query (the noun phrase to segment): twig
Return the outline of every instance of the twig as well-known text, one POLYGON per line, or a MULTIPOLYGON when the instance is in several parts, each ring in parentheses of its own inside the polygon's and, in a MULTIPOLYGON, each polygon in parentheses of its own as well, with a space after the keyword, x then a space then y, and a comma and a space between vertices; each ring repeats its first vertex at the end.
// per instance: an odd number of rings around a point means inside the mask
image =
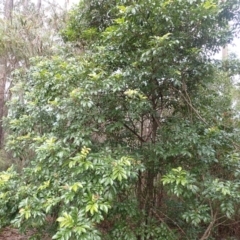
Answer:
POLYGON ((145 142, 145 141, 136 131, 132 129, 127 125, 124 123, 123 124, 124 128, 125 127, 130 131, 136 136, 138 137, 138 138, 141 142, 145 142))
POLYGON ((182 96, 183 98, 191 108, 196 114, 201 121, 207 125, 209 124, 201 117, 201 116, 198 112, 196 108, 195 108, 191 102, 191 100, 188 94, 187 95, 187 90, 185 90, 187 96, 186 98, 182 91, 177 89, 174 87, 173 88, 174 90, 179 92, 182 96), (188 96, 188 100, 187 98, 188 96))
POLYGON ((201 240, 205 240, 209 238, 207 237, 209 237, 212 230, 213 226, 216 221, 217 214, 217 210, 213 215, 213 209, 211 205, 211 203, 210 201, 211 211, 212 221, 210 223, 204 233, 200 239, 201 240))
MULTIPOLYGON (((165 214, 162 212, 161 212, 164 216, 175 224, 179 229, 187 238, 188 239, 189 239, 183 229, 173 220, 165 214)), ((154 209, 152 209, 152 212, 159 218, 161 222, 165 223, 163 219, 158 215, 154 209)))

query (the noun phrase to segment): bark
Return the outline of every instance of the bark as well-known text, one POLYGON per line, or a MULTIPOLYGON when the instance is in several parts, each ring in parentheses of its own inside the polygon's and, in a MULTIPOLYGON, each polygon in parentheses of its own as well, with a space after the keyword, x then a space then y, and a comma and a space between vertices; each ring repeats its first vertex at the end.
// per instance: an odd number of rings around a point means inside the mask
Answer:
POLYGON ((37 13, 39 13, 41 9, 42 1, 40 0, 38 0, 36 7, 37 7, 37 13))
MULTIPOLYGON (((8 53, 7 53, 3 56, 1 56, 0 61, 0 148, 4 147, 3 146, 4 136, 4 132, 2 122, 6 111, 5 108, 5 93, 7 80, 8 66, 8 53)), ((4 10, 4 16, 6 21, 11 21, 13 8, 14 1, 12 0, 7 0, 5 1, 4 10)))
POLYGON ((208 226, 204 233, 200 239, 201 240, 207 240, 209 237, 216 221, 217 213, 217 211, 214 215, 213 217, 212 215, 212 220, 208 226))
POLYGON ((26 9, 28 5, 28 0, 23 0, 22 4, 24 9, 26 9))
POLYGON ((12 0, 7 0, 5 1, 4 12, 5 17, 7 20, 11 20, 12 16, 13 6, 14 1, 12 0))
POLYGON ((66 11, 68 8, 69 0, 65 0, 64 7, 66 11))
POLYGON ((0 67, 0 146, 2 149, 4 137, 4 133, 2 123, 3 118, 4 114, 5 102, 5 95, 6 77, 6 67, 4 63, 4 58, 0 67))
POLYGON ((222 60, 227 60, 228 58, 228 46, 224 46, 226 47, 223 47, 222 52, 222 60))
POLYGON ((26 0, 24 0, 21 2, 22 6, 22 10, 23 14, 26 14, 28 11, 28 2, 30 1, 26 0))

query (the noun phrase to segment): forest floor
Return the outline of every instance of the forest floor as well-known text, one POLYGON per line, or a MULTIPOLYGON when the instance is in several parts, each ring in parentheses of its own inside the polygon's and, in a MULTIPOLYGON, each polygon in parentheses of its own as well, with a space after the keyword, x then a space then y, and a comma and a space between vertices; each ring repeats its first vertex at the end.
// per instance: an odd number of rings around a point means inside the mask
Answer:
MULTIPOLYGON (((26 235, 20 234, 18 230, 13 228, 8 227, 4 228, 4 229, 0 231, 0 240, 28 240, 33 234, 33 232, 27 232, 26 235)), ((45 237, 41 240, 48 240, 51 238, 45 237)))
POLYGON ((31 235, 32 234, 22 235, 18 232, 18 230, 8 227, 4 228, 0 233, 0 240, 27 240, 31 235))

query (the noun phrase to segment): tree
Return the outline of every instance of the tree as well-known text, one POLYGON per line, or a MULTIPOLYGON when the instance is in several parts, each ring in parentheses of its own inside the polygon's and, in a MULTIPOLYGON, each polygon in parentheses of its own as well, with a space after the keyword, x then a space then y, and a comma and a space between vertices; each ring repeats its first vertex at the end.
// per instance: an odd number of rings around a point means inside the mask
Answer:
POLYGON ((1 175, 1 190, 4 194, 0 202, 2 211, 1 225, 11 223, 23 230, 34 228, 45 229, 49 224, 49 215, 51 215, 54 239, 132 239, 140 240, 163 239, 200 239, 219 238, 218 231, 228 231, 224 223, 234 226, 239 205, 239 155, 238 126, 234 121, 231 105, 231 98, 226 93, 225 87, 230 79, 222 70, 227 66, 213 62, 210 56, 233 39, 238 27, 239 8, 238 1, 219 2, 214 0, 196 1, 187 0, 181 1, 152 0, 144 1, 91 1, 82 1, 69 18, 69 25, 61 32, 65 41, 73 41, 75 47, 84 46, 84 51, 78 56, 63 50, 59 56, 33 58, 29 70, 25 72, 16 72, 15 81, 19 83, 12 91, 22 90, 24 94, 24 103, 16 96, 9 104, 10 109, 7 124, 11 133, 8 138, 8 149, 15 153, 16 157, 27 159, 28 163, 21 174, 11 169, 1 175), (232 30, 228 24, 230 20, 233 24, 232 30), (15 197, 11 197, 16 190, 15 197))
MULTIPOLYGON (((2 3, 4 6, 4 15, 1 20, 0 35, 0 43, 1 65, 3 70, 1 71, 0 116, 1 122, 7 111, 5 103, 7 99, 11 97, 11 93, 8 88, 12 85, 11 76, 13 71, 19 67, 23 68, 23 66, 27 68, 29 64, 29 59, 34 56, 41 55, 51 55, 57 48, 57 44, 61 45, 61 41, 56 39, 58 25, 57 27, 56 24, 58 16, 55 14, 56 22, 50 21, 50 17, 52 14, 50 10, 41 13, 41 1, 40 0, 35 4, 30 1, 14 1, 10 0, 2 3)), ((0 143, 1 149, 3 149, 5 132, 1 123, 0 132, 0 143)), ((50 3, 44 7, 52 6, 50 3)))
MULTIPOLYGON (((5 114, 5 93, 7 80, 8 66, 7 56, 5 55, 6 56, 2 55, 0 61, 1 70, 0 83, 0 125, 0 147, 4 146, 3 145, 4 134, 2 124, 3 118, 5 114)), ((13 0, 7 0, 6 2, 5 0, 4 11, 4 16, 6 20, 6 21, 11 22, 12 18, 13 4, 13 0)))

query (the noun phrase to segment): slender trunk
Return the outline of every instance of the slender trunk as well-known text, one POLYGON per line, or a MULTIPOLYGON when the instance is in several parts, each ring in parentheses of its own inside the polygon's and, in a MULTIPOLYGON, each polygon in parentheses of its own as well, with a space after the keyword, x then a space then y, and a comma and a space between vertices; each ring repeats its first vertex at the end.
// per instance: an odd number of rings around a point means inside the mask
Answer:
POLYGON ((28 5, 28 0, 23 0, 22 5, 24 9, 26 9, 28 5))
POLYGON ((67 11, 69 3, 69 0, 65 0, 64 5, 64 9, 67 11))
MULTIPOLYGON (((222 49, 222 60, 227 60, 228 58, 228 45, 225 45, 222 49)), ((226 2, 226 0, 222 0, 222 2, 226 2)))
POLYGON ((0 148, 2 148, 3 144, 4 137, 4 133, 2 123, 3 118, 4 114, 5 100, 5 95, 6 77, 6 67, 4 63, 4 58, 0 67, 0 148))
POLYGON ((207 240, 209 237, 216 221, 217 213, 217 212, 212 216, 212 220, 208 226, 204 233, 200 239, 201 240, 207 240))
POLYGON ((26 0, 23 0, 22 3, 22 12, 23 14, 27 14, 28 10, 28 2, 30 1, 26 0))
POLYGON ((222 60, 227 60, 228 58, 228 46, 224 46, 222 50, 222 60))
MULTIPOLYGON (((7 80, 8 68, 8 53, 5 53, 5 55, 1 56, 0 61, 0 148, 4 147, 3 146, 4 136, 4 132, 2 122, 6 111, 5 108, 5 93, 7 80)), ((7 0, 5 1, 4 10, 4 14, 5 20, 11 22, 13 7, 14 1, 12 0, 7 0)))
POLYGON ((5 17, 7 20, 11 20, 12 16, 13 5, 14 1, 12 0, 7 0, 5 1, 4 12, 5 17))
POLYGON ((37 12, 39 15, 39 13, 41 9, 42 1, 40 0, 38 0, 36 7, 37 7, 37 12))

